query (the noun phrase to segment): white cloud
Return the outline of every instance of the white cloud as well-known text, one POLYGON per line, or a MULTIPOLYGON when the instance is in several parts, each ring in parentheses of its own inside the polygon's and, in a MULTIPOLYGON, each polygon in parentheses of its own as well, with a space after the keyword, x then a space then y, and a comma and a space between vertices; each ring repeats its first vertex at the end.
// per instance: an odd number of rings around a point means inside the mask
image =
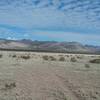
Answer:
MULTIPOLYGON (((76 4, 73 3, 73 4, 69 3, 70 4, 66 5, 67 2, 70 2, 74 0, 66 0, 62 2, 66 4, 62 6, 64 7, 62 8, 66 7, 67 10, 66 11, 58 9, 57 9, 60 4, 63 4, 57 0, 53 1, 53 6, 44 6, 46 5, 50 5, 50 0, 40 0, 40 4, 34 7, 34 3, 32 3, 32 0, 26 0, 26 4, 24 4, 22 0, 18 1, 16 1, 17 3, 12 2, 12 4, 8 6, 4 6, 2 9, 0 6, 0 23, 3 24, 14 25, 18 27, 31 28, 58 28, 65 29, 70 26, 72 27, 76 27, 93 28, 99 28, 100 30, 100 24, 97 19, 100 16, 94 16, 95 14, 93 9, 91 8, 91 12, 90 11, 88 13, 86 9, 87 8, 78 7, 80 2, 76 2, 76 4), (84 10, 83 12, 79 12, 75 11, 76 8, 79 9, 84 10), (71 10, 71 7, 73 7, 73 5, 76 7, 73 10, 71 10), (92 12, 94 15, 91 16, 91 13, 92 12), (95 21, 92 21, 93 20, 95 21)), ((81 3, 84 7, 86 5, 87 7, 87 4, 84 0, 83 4, 81 3)), ((94 1, 92 7, 93 5, 94 7, 95 3, 94 1)), ((88 5, 90 6, 92 6, 89 4, 88 5)), ((5 1, 4 3, 6 3, 5 1)))
POLYGON ((17 38, 13 37, 8 37, 5 39, 12 40, 19 40, 17 38))

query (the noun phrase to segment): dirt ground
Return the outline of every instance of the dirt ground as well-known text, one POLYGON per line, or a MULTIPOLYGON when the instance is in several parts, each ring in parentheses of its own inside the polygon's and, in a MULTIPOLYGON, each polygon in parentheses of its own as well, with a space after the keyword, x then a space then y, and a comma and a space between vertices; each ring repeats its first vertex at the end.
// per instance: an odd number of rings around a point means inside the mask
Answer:
POLYGON ((96 59, 100 57, 99 55, 93 55, 75 54, 71 54, 51 53, 46 53, 26 52, 14 52, 8 51, 10 52, 4 51, 0 51, 0 100, 100 100, 100 64, 92 63, 88 62, 92 59, 96 59), (74 57, 74 60, 70 59, 74 57))

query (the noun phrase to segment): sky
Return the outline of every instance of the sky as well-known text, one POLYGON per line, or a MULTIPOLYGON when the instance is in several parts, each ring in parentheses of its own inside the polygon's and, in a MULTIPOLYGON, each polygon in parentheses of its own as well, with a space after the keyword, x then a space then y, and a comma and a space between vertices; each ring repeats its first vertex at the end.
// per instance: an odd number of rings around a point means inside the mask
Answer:
POLYGON ((13 39, 13 40, 22 39, 42 40, 43 41, 62 41, 73 42, 71 41, 79 42, 83 44, 95 45, 99 45, 100 47, 100 0, 0 0, 0 38, 13 39))

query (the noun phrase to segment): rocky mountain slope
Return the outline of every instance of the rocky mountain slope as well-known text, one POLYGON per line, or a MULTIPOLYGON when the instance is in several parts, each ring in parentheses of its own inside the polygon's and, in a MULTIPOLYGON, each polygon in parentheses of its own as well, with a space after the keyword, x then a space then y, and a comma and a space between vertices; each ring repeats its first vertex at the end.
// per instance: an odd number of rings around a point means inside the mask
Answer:
POLYGON ((64 42, 48 41, 35 41, 23 39, 24 40, 12 40, 0 39, 0 48, 3 49, 9 49, 24 50, 42 51, 57 52, 66 52, 81 53, 100 53, 100 46, 83 45, 81 43, 75 42, 64 42))

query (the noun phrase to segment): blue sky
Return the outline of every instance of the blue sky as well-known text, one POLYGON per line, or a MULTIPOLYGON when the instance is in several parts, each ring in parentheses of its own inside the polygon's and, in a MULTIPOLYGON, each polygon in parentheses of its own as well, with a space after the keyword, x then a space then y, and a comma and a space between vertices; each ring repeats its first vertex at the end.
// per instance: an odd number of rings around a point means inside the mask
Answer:
POLYGON ((22 38, 35 40, 58 41, 69 41, 67 42, 73 41, 80 42, 84 44, 87 44, 100 45, 100 0, 0 0, 0 38, 15 39, 24 39, 22 38))

